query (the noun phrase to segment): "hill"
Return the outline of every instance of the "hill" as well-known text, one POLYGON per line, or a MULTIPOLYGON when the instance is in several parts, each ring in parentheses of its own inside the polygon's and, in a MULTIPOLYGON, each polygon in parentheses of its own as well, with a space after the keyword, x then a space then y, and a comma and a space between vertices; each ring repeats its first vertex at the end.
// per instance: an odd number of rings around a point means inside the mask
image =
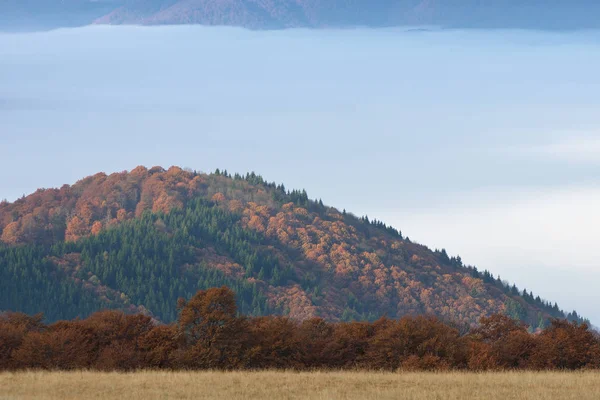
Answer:
POLYGON ((238 26, 255 29, 347 27, 361 26, 384 27, 414 25, 432 25, 450 28, 590 29, 600 28, 600 23, 596 17, 600 8, 598 2, 587 0, 491 0, 483 2, 478 0, 380 0, 367 2, 354 0, 124 0, 69 0, 51 3, 40 0, 6 0, 0 3, 0 26, 36 25, 60 27, 93 23, 162 25, 167 24, 193 24, 238 26))
POLYGON ((449 257, 445 250, 433 251, 404 237, 401 232, 380 222, 358 217, 310 199, 305 191, 289 191, 254 174, 230 176, 226 171, 204 174, 173 167, 167 169, 138 167, 131 171, 108 175, 100 173, 59 189, 42 189, 12 203, 0 203, 0 309, 32 313, 43 312, 49 320, 83 317, 103 308, 145 313, 165 322, 176 320, 177 311, 174 305, 179 297, 190 298, 197 290, 226 285, 237 291, 240 312, 253 315, 284 314, 299 320, 319 316, 332 321, 373 320, 383 315, 393 318, 409 315, 432 314, 444 320, 473 325, 483 316, 500 312, 522 320, 535 328, 545 326, 551 317, 580 319, 576 313, 565 315, 558 307, 472 267, 464 265, 460 257, 449 257))

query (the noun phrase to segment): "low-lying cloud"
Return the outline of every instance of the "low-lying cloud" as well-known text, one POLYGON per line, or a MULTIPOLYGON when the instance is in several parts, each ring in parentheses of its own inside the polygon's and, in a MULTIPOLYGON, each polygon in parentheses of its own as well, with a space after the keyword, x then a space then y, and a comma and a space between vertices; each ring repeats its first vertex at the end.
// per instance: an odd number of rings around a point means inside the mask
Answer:
POLYGON ((578 137, 575 133, 573 138, 567 138, 557 142, 534 147, 531 150, 532 153, 567 161, 574 163, 588 162, 591 163, 600 163, 600 132, 594 137, 578 137))

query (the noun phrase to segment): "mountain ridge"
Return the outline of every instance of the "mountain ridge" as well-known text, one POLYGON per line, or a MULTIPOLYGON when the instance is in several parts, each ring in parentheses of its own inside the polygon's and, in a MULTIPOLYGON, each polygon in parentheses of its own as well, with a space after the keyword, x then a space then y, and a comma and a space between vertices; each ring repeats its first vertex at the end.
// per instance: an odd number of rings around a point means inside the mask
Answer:
POLYGON ((354 0, 337 0, 325 2, 320 0, 98 0, 68 0, 52 6, 40 0, 6 0, 0 7, 0 26, 12 27, 37 25, 48 27, 80 26, 94 23, 111 24, 159 25, 190 24, 236 26, 254 29, 314 28, 381 27, 431 25, 449 28, 574 30, 579 29, 599 29, 600 23, 596 17, 600 11, 600 3, 584 0, 569 1, 563 0, 542 1, 536 0, 489 1, 484 3, 474 0, 381 0, 367 3, 354 0))

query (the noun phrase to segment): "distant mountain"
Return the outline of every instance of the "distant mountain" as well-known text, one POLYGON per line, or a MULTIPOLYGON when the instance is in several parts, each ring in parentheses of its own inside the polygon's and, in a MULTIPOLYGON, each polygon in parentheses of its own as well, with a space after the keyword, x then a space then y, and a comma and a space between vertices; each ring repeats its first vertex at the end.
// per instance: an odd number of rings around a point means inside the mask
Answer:
POLYGON ((148 313, 165 322, 173 321, 177 314, 175 306, 178 297, 190 298, 198 289, 226 285, 237 291, 240 310, 248 315, 285 314, 298 319, 320 316, 330 320, 372 320, 384 315, 394 318, 406 315, 429 314, 465 325, 475 323, 483 316, 501 312, 522 320, 534 328, 543 327, 551 317, 580 319, 576 313, 566 315, 556 306, 463 263, 460 257, 449 257, 445 250, 433 251, 404 237, 401 232, 380 222, 358 217, 309 199, 305 191, 289 191, 254 174, 232 176, 225 172, 202 174, 173 167, 169 169, 139 167, 131 171, 107 175, 100 173, 59 189, 44 189, 11 203, 0 203, 0 309, 32 313, 42 312, 51 320, 84 316, 103 308, 148 313))
POLYGON ((370 1, 348 0, 97 0, 66 0, 58 2, 49 2, 45 0, 3 0, 0 4, 0 26, 34 25, 35 23, 58 26, 82 25, 91 23, 160 25, 167 24, 192 24, 238 26, 255 29, 350 27, 357 26, 385 27, 413 25, 432 25, 450 28, 491 28, 552 29, 591 29, 600 28, 600 2, 589 0, 383 0, 370 1))
POLYGON ((600 7, 597 2, 586 0, 487 0, 382 0, 376 1, 338 0, 170 0, 163 1, 133 0, 97 21, 103 23, 178 24, 231 25, 258 29, 304 27, 346 27, 359 26, 386 27, 408 25, 434 25, 459 28, 528 28, 561 29, 591 28, 600 26, 597 18, 600 7))

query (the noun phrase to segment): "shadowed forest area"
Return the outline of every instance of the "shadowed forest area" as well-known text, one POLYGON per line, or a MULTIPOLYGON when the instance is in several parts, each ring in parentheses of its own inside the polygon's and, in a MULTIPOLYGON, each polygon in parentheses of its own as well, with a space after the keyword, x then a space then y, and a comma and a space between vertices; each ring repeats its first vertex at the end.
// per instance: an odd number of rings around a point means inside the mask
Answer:
POLYGON ((502 314, 483 318, 478 326, 468 329, 441 322, 434 317, 412 316, 396 320, 381 318, 374 322, 350 322, 330 323, 320 318, 307 319, 301 322, 282 316, 248 317, 238 314, 235 293, 226 286, 200 291, 189 300, 179 299, 177 321, 169 325, 159 324, 146 314, 127 315, 120 311, 100 311, 87 318, 44 324, 42 315, 29 316, 21 313, 5 313, 0 315, 0 370, 38 369, 51 370, 67 370, 86 369, 112 371, 123 371, 143 369, 196 370, 251 370, 274 369, 299 370, 422 370, 575 370, 600 368, 600 338, 586 324, 555 319, 545 328, 534 334, 528 332, 527 326, 502 314))

